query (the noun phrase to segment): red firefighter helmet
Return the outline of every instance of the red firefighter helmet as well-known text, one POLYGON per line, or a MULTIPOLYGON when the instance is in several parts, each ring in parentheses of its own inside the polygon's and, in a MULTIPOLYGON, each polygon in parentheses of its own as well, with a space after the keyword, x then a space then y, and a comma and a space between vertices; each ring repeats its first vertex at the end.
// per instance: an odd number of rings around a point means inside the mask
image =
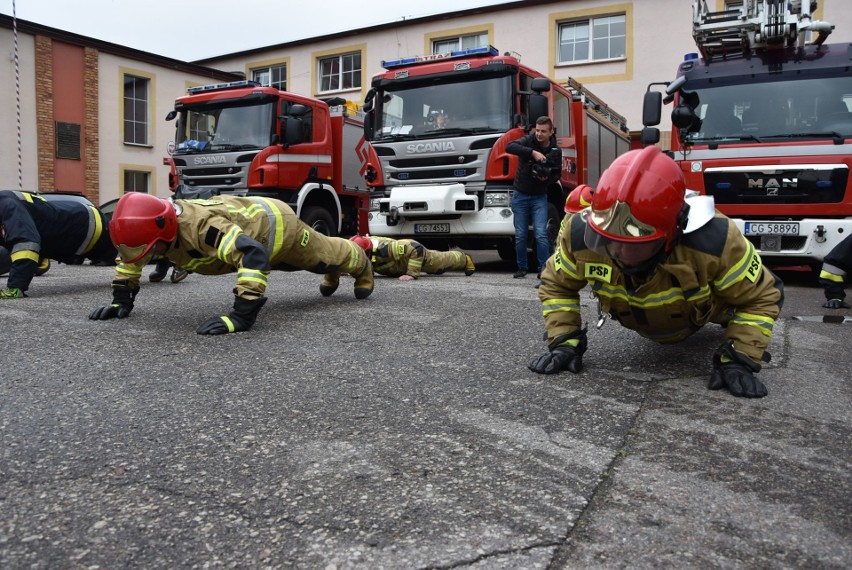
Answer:
POLYGON ((593 195, 585 239, 587 246, 619 261, 628 266, 637 265, 636 260, 641 257, 648 260, 661 250, 670 251, 686 223, 688 210, 685 201, 685 180, 681 170, 675 162, 656 147, 650 146, 640 150, 630 151, 616 158, 602 175, 593 195), (626 250, 629 245, 633 250, 629 256, 614 254, 615 250, 626 250))
POLYGON ((581 184, 569 193, 565 203, 564 209, 566 213, 578 213, 591 205, 593 190, 590 185, 581 184))
POLYGON ((349 239, 354 242, 365 251, 369 252, 373 247, 372 241, 367 237, 359 235, 354 235, 349 239))
POLYGON ((145 193, 131 192, 124 195, 119 199, 109 225, 110 236, 117 249, 121 260, 126 263, 135 263, 145 257, 158 242, 170 243, 176 239, 178 223, 174 207, 170 202, 145 193))

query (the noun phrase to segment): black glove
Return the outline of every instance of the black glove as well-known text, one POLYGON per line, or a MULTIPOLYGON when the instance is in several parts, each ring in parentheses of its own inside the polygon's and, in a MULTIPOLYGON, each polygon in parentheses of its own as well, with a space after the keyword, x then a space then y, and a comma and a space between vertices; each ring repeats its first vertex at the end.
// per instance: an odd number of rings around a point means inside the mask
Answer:
POLYGON ((573 373, 579 373, 582 369, 582 355, 575 347, 567 346, 560 346, 535 358, 529 365, 529 369, 537 373, 552 374, 559 372, 566 369, 573 373))
POLYGON ((583 369, 582 357, 587 347, 586 334, 586 328, 573 333, 559 336, 550 344, 549 351, 533 359, 527 367, 534 372, 545 374, 554 374, 566 369, 573 373, 578 373, 583 369), (572 339, 579 339, 578 343, 574 346, 565 343, 572 339))
POLYGON ((713 364, 714 368, 707 389, 716 390, 726 387, 731 394, 738 397, 761 398, 768 395, 768 391, 764 384, 754 377, 754 373, 759 371, 761 366, 735 351, 732 344, 721 346, 714 355, 713 364), (727 362, 722 361, 723 356, 728 358, 727 362))
POLYGON ((118 286, 113 288, 113 301, 111 305, 104 306, 96 309, 89 314, 89 319, 96 320, 106 320, 114 318, 126 318, 131 312, 133 308, 135 298, 140 288, 132 289, 126 286, 118 286))
POLYGON ((228 333, 240 332, 249 330, 254 323, 259 312, 266 302, 268 298, 264 297, 253 300, 244 299, 239 297, 235 297, 233 309, 228 315, 213 318, 201 324, 197 330, 197 334, 212 335, 216 335, 228 333))
POLYGON ((840 308, 847 309, 851 306, 842 299, 829 299, 823 304, 823 308, 834 309, 842 309, 840 308))

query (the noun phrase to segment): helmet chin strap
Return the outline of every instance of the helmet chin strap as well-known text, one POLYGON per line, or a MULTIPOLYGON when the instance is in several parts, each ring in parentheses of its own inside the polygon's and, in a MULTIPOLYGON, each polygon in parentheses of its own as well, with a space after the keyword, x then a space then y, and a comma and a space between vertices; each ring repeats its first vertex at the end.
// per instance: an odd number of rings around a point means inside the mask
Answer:
POLYGON ((612 259, 621 272, 630 277, 642 279, 650 275, 658 265, 665 261, 669 254, 669 252, 662 248, 650 258, 639 265, 628 267, 623 265, 615 258, 612 259))

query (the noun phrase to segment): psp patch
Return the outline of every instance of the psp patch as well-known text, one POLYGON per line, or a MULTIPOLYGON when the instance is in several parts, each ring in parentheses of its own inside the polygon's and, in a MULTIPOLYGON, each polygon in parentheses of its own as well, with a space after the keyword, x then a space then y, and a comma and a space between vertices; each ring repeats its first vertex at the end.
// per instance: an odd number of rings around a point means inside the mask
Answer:
POLYGON ((609 283, 611 283, 612 275, 612 267, 606 264, 596 263, 586 263, 584 267, 584 277, 587 279, 593 279, 609 283))
POLYGON ((758 253, 754 253, 750 261, 746 270, 746 278, 754 284, 760 274, 762 265, 762 261, 758 253))

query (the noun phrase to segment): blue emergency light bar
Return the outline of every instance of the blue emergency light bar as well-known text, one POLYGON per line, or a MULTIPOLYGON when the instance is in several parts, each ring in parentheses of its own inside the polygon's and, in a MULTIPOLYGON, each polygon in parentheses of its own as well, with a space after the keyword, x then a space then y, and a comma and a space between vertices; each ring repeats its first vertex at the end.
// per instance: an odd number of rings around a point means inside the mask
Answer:
POLYGON ((256 81, 246 80, 232 82, 213 84, 203 86, 191 87, 187 89, 187 94, 192 94, 240 88, 249 87, 261 87, 262 85, 256 81))
POLYGON ((386 61, 382 60, 382 66, 388 70, 399 67, 429 63, 446 60, 470 57, 474 57, 495 56, 499 55, 499 51, 493 46, 466 49, 437 54, 432 54, 416 56, 386 61))

